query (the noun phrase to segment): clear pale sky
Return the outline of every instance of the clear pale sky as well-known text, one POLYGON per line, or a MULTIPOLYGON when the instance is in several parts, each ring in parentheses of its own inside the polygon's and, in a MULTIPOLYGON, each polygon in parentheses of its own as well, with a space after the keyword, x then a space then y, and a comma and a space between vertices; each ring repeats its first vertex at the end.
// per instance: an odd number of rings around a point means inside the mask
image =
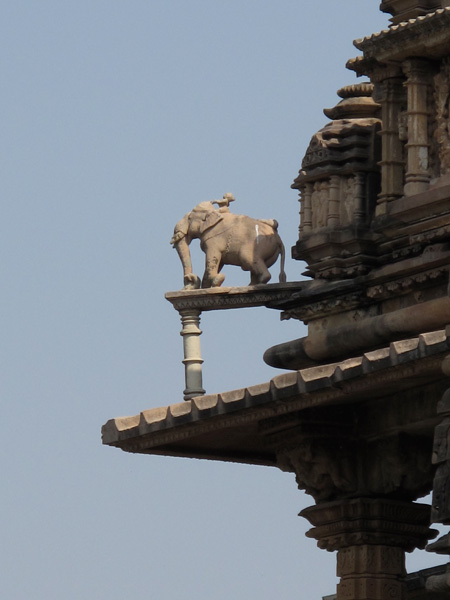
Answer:
MULTIPOLYGON (((131 455, 101 445, 100 428, 107 419, 181 401, 184 386, 179 318, 163 294, 182 287, 181 265, 169 242, 175 222, 200 201, 218 198, 229 190, 237 196, 232 211, 276 220, 288 251, 297 238, 299 204, 291 185, 312 134, 327 122, 321 110, 337 103, 336 90, 357 80, 344 63, 358 53, 351 41, 386 27, 389 19, 378 10, 379 0, 282 0, 76 0, 15 1, 2 3, 2 41, 1 222, 3 451, 1 597, 10 600, 180 600, 317 599, 335 591, 335 559, 303 535, 310 526, 296 514, 314 501, 296 488, 294 476, 274 469, 183 459, 131 455)), ((261 308, 203 315, 204 386, 211 393, 267 381, 279 372, 262 363, 265 348, 305 334, 300 323, 279 321, 279 313, 261 308)), ((225 270, 227 284, 246 285, 248 277, 232 267, 225 270)), ((410 570, 442 562, 423 553, 409 561, 410 570)), ((304 266, 288 258, 288 281, 300 279, 304 266)), ((201 274, 201 253, 194 253, 195 270, 201 274)))

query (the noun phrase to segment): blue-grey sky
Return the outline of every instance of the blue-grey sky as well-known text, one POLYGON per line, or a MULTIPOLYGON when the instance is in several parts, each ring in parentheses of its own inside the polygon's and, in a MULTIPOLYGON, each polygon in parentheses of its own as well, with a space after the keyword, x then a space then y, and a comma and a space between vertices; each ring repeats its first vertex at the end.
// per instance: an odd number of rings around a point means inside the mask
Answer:
MULTIPOLYGON (((303 536, 309 525, 296 515, 313 500, 297 489, 294 476, 273 469, 184 459, 132 455, 100 445, 100 427, 107 419, 181 401, 184 386, 179 318, 163 294, 182 287, 181 265, 169 242, 175 222, 199 202, 234 192, 233 211, 277 220, 287 249, 296 242, 299 210, 296 192, 290 189, 311 135, 327 122, 321 110, 337 103, 336 89, 357 80, 345 67, 346 60, 358 54, 351 41, 386 27, 389 19, 378 10, 379 0, 324 0, 314 3, 297 0, 76 0, 16 0, 2 4, 2 142, 1 146, 2 246, 2 380, 3 429, 1 526, 3 545, 1 596, 10 600, 150 599, 163 600, 226 600, 319 598, 335 590, 335 558, 303 536)), ((278 373, 264 364, 261 357, 266 347, 304 334, 300 323, 279 321, 279 314, 262 308, 203 315, 204 385, 210 393, 266 381, 278 373)), ((231 267, 225 271, 227 284, 246 285, 248 276, 231 267)), ((303 266, 288 259, 288 280, 300 279, 303 266)), ((435 559, 422 554, 410 568, 433 564, 435 559)), ((193 253, 197 273, 201 271, 201 253, 193 253)))

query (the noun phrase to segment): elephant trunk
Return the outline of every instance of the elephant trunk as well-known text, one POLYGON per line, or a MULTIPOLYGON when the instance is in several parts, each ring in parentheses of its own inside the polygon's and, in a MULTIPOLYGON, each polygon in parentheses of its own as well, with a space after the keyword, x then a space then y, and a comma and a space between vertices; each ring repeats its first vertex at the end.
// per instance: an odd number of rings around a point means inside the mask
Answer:
POLYGON ((176 249, 181 261, 183 268, 184 276, 188 275, 192 273, 192 265, 189 246, 185 236, 178 240, 179 241, 174 242, 174 246, 176 249))
POLYGON ((192 265, 189 244, 185 236, 172 243, 176 249, 181 261, 183 267, 184 281, 184 289, 196 289, 200 287, 200 280, 198 276, 194 274, 192 270, 192 265))

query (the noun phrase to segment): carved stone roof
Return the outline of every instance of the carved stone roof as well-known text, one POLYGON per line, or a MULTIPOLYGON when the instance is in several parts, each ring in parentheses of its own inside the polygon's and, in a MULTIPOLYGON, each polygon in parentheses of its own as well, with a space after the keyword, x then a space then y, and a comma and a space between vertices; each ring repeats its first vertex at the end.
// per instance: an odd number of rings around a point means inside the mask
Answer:
POLYGON ((268 382, 242 389, 196 397, 189 401, 146 410, 135 416, 112 419, 102 427, 102 443, 131 452, 212 459, 274 466, 277 458, 264 440, 263 421, 288 417, 312 408, 361 402, 378 398, 384 399, 405 390, 445 381, 441 368, 442 361, 450 351, 450 326, 447 330, 423 334, 416 338, 395 342, 388 347, 340 362, 291 372, 276 376, 268 382))
POLYGON ((379 169, 376 164, 381 157, 374 154, 374 136, 381 123, 379 116, 380 105, 372 99, 373 85, 369 83, 360 83, 341 88, 337 93, 341 99, 337 105, 332 108, 324 109, 324 113, 331 121, 313 135, 304 157, 299 173, 291 187, 299 190, 305 182, 319 180, 334 174, 353 173, 357 171, 371 171, 379 169))
POLYGON ((450 7, 446 7, 410 20, 399 23, 379 32, 354 41, 354 45, 364 53, 364 57, 358 57, 349 61, 347 67, 356 70, 358 62, 373 59, 383 61, 384 59, 399 60, 414 56, 428 56, 432 58, 438 58, 448 53, 448 43, 450 19, 450 7))

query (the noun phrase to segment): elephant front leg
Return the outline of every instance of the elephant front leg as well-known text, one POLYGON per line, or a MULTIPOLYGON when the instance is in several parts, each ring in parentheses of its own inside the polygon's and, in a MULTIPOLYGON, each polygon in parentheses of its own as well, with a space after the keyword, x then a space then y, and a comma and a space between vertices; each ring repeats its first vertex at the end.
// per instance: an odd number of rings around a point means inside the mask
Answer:
POLYGON ((220 287, 225 279, 225 276, 219 272, 221 267, 220 260, 216 255, 210 255, 206 254, 205 268, 205 272, 202 281, 202 288, 220 287))
POLYGON ((172 238, 175 247, 182 263, 184 278, 184 290, 197 289, 200 287, 200 278, 192 272, 192 266, 189 245, 184 235, 179 235, 172 238))

